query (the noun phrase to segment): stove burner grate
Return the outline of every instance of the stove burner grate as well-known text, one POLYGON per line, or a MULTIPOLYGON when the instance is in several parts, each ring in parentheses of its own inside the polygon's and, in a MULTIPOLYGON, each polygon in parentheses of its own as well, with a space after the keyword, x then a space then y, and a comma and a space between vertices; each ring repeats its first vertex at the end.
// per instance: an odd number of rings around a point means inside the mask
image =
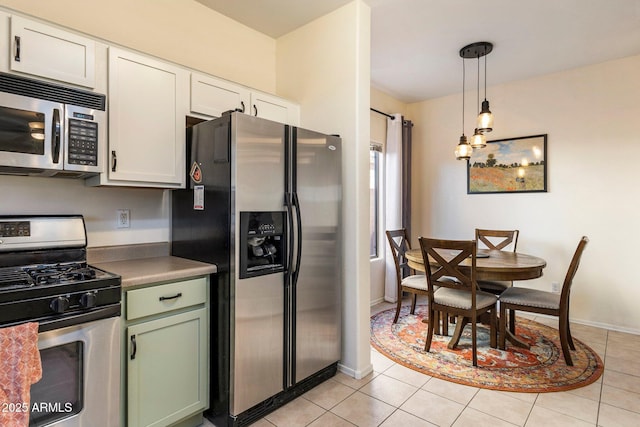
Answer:
POLYGON ((0 290, 4 290, 18 288, 29 287, 34 285, 34 281, 29 274, 21 270, 9 269, 0 269, 0 290))

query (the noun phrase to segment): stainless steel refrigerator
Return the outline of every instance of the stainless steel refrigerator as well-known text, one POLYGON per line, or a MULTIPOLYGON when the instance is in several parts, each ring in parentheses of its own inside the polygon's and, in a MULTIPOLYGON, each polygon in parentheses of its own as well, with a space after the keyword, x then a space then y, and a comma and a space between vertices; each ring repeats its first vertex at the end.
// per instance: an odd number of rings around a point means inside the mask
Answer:
POLYGON ((341 351, 341 142, 340 138, 233 112, 214 120, 198 124, 189 129, 187 151, 188 189, 172 191, 172 255, 216 264, 219 272, 212 277, 210 337, 210 409, 204 414, 217 425, 247 425, 335 374, 341 351))

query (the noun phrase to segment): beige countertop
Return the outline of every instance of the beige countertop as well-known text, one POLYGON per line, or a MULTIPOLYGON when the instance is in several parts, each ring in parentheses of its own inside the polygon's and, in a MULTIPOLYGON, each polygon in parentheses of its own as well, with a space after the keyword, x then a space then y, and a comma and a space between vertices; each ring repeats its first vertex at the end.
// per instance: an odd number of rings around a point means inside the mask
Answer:
POLYGON ((212 274, 217 272, 216 265, 186 259, 169 255, 165 245, 133 245, 128 247, 110 248, 94 248, 89 251, 89 263, 93 266, 112 273, 120 275, 122 279, 122 288, 134 287, 159 282, 165 282, 212 274))
POLYGON ((156 257, 115 261, 91 264, 94 266, 109 272, 120 275, 122 279, 122 288, 133 287, 158 282, 162 282, 185 279, 191 277, 208 275, 217 271, 216 265, 214 265, 172 256, 156 257))

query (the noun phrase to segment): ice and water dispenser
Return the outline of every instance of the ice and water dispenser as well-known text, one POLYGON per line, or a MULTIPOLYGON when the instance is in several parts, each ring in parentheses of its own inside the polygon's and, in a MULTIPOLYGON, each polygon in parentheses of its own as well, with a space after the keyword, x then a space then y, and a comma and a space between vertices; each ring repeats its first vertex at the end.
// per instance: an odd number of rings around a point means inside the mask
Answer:
POLYGON ((281 272, 285 270, 286 248, 285 212, 281 211, 273 212, 240 212, 240 279, 281 272))

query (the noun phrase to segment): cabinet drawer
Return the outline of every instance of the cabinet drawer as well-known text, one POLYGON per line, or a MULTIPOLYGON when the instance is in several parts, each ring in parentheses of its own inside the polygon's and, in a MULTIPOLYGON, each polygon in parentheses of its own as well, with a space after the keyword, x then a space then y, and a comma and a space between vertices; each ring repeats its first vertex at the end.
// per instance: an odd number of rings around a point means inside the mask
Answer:
POLYGON ((126 292, 127 304, 127 320, 135 319, 147 316, 171 311, 195 305, 206 303, 206 287, 207 281, 205 277, 195 279, 161 285, 126 292))

